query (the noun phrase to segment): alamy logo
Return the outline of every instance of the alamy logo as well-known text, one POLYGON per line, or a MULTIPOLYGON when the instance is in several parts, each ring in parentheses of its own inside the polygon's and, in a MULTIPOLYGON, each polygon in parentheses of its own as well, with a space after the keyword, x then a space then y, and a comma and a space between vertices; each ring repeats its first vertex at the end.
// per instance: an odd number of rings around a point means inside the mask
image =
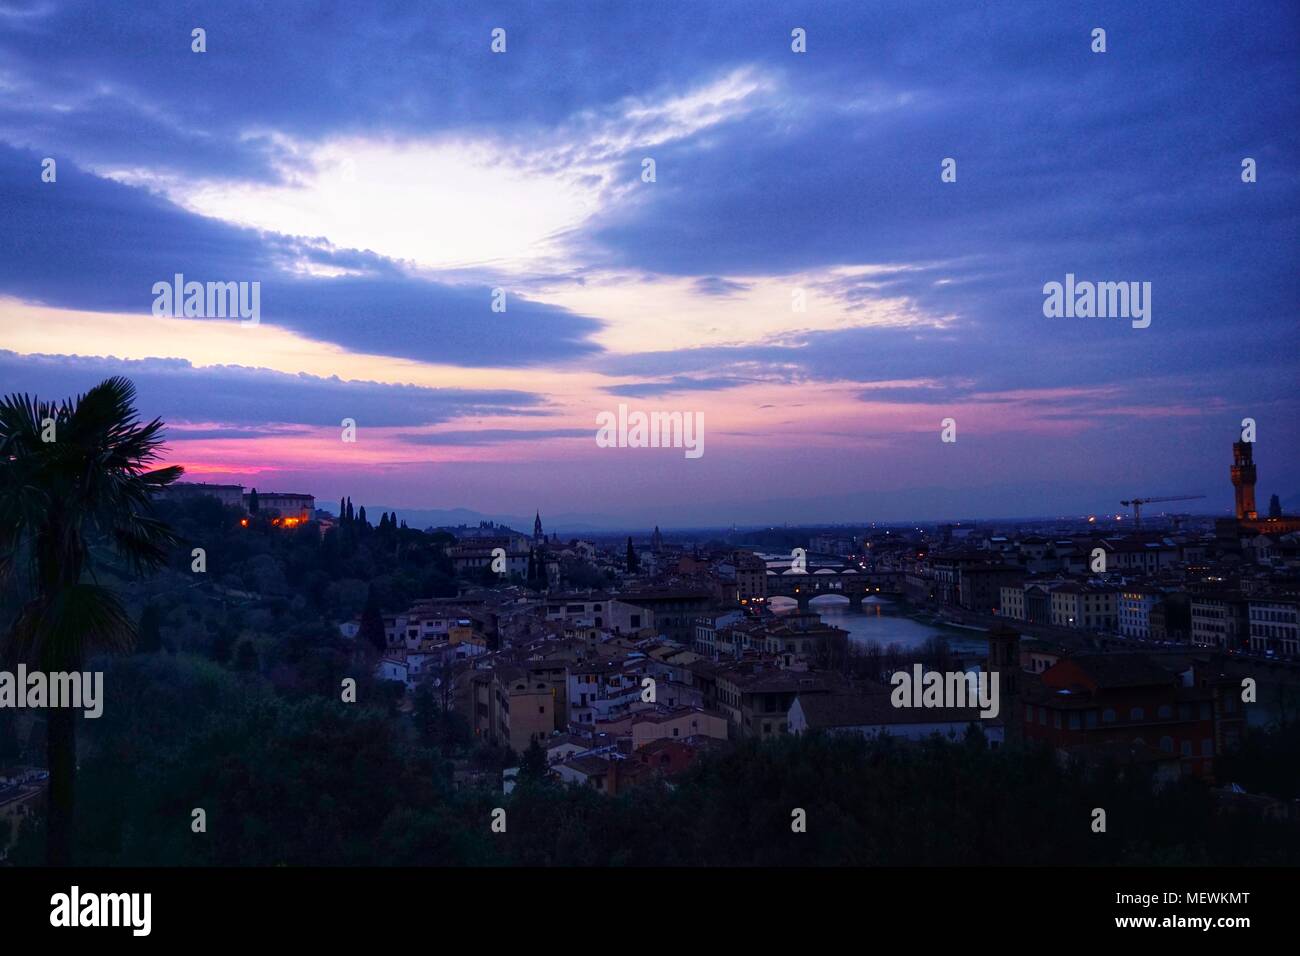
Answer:
POLYGON ((73 885, 68 893, 56 893, 51 898, 50 924, 54 927, 130 927, 136 937, 148 936, 151 931, 151 893, 81 893, 78 886, 73 885))
POLYGON ((260 281, 210 282, 185 281, 183 274, 176 273, 172 283, 160 281, 153 284, 152 291, 155 297, 152 308, 153 316, 160 317, 240 318, 245 326, 258 325, 260 321, 260 281))
POLYGON ((685 448, 685 458, 694 459, 702 456, 704 449, 704 412, 655 412, 629 411, 627 404, 619 404, 617 413, 604 410, 596 415, 597 432, 596 442, 599 447, 640 448, 685 448))
POLYGON ((912 672, 898 671, 892 675, 890 682, 894 689, 891 694, 891 704, 897 708, 980 708, 980 716, 985 719, 996 717, 1000 711, 999 696, 999 672, 955 672, 925 671, 920 663, 914 665, 912 672))
POLYGON ((1044 296, 1043 315, 1050 318, 1129 318, 1133 328, 1147 328, 1151 322, 1151 281, 1107 282, 1077 281, 1073 273, 1067 273, 1064 284, 1053 281, 1047 282, 1042 289, 1044 296))
POLYGON ((16 672, 0 671, 0 708, 60 708, 83 709, 85 718, 99 718, 103 711, 103 672, 56 672, 48 674, 38 671, 28 672, 24 664, 19 664, 16 672))

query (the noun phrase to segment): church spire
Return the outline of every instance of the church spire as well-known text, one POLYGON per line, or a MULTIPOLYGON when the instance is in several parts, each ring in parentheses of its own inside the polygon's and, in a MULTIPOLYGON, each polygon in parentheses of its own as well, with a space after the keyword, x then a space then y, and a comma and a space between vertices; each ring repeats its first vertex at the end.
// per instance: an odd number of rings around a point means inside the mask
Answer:
POLYGON ((535 518, 533 540, 540 542, 544 540, 544 537, 542 525, 540 518, 540 512, 538 511, 535 518))

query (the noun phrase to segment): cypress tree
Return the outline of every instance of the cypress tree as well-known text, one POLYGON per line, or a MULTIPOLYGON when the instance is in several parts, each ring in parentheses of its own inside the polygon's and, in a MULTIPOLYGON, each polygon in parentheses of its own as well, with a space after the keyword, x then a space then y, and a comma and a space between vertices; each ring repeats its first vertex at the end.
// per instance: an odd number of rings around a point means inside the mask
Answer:
POLYGON ((365 605, 362 613, 358 635, 359 639, 366 640, 382 654, 387 648, 387 640, 385 634, 382 613, 376 591, 372 583, 369 589, 365 605))

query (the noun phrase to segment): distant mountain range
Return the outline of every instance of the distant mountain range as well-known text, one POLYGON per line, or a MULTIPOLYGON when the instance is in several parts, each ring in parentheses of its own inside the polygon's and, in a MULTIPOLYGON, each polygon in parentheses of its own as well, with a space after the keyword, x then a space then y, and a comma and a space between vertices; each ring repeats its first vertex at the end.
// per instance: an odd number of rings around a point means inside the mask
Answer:
MULTIPOLYGON (((657 525, 663 530, 794 525, 933 522, 955 520, 1005 520, 1093 514, 1108 515, 1131 513, 1118 504, 1123 495, 1091 484, 1045 483, 967 489, 921 488, 797 499, 739 500, 655 509, 633 506, 620 515, 572 512, 541 515, 544 531, 565 537, 618 531, 645 532, 657 525), (994 514, 983 504, 991 499, 1007 503, 994 514)), ((431 509, 367 505, 367 512, 394 511, 413 528, 478 526, 483 520, 505 525, 522 534, 532 534, 534 515, 486 513, 465 508, 431 509)), ((1223 493, 1216 498, 1174 504, 1169 513, 1230 516, 1231 499, 1223 493)), ((1300 513, 1300 494, 1282 497, 1284 513, 1300 513)), ((1257 502, 1260 514, 1267 514, 1269 493, 1262 493, 1257 502)))

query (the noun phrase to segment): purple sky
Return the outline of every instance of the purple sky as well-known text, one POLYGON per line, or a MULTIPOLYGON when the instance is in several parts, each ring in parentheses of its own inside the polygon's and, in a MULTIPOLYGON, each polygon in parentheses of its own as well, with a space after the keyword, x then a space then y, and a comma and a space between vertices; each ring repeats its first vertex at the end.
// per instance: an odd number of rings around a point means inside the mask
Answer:
POLYGON ((0 1, 0 389, 62 398, 114 373, 138 383, 142 413, 167 420, 171 457, 193 477, 397 508, 450 509, 669 526, 1116 512, 1131 495, 1204 494, 1189 510, 1228 513, 1230 446, 1246 417, 1257 420, 1260 507, 1273 492, 1300 511, 1296 252, 1300 18, 1295 4, 965 4, 760 3, 334 4, 108 5, 0 1), (1151 283, 1149 328, 1122 318, 1046 318, 1043 287, 1071 275, 1086 281, 1151 283), (680 448, 599 447, 595 419, 623 403, 632 411, 703 414, 704 454, 689 459, 680 448), (154 315, 155 282, 259 282, 259 321, 154 315), (1106 30, 1106 52, 1092 52, 1094 28, 1106 30), (794 29, 806 31, 806 53, 791 50, 794 29), (357 422, 356 442, 342 441, 344 418, 357 422), (505 29, 506 51, 492 52, 493 29, 505 29), (946 158, 956 160, 956 182, 940 178, 946 158), (947 418, 956 421, 956 442, 940 440, 947 418))

